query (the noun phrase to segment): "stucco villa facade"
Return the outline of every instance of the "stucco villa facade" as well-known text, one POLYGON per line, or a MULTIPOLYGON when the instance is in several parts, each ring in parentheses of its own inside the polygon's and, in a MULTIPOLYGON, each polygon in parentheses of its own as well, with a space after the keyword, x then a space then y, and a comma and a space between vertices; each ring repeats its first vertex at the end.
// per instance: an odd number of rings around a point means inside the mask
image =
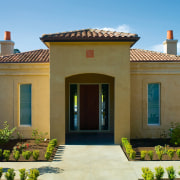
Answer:
POLYGON ((60 144, 65 144, 66 134, 73 133, 114 133, 114 143, 119 145, 121 137, 136 138, 159 138, 162 132, 170 127, 170 122, 180 122, 180 98, 179 94, 180 88, 180 56, 176 56, 177 50, 177 40, 173 39, 172 31, 168 31, 168 36, 164 43, 166 53, 161 53, 139 49, 132 49, 132 47, 139 39, 137 34, 114 32, 92 29, 82 30, 42 35, 41 40, 48 48, 14 54, 12 53, 14 43, 9 37, 0 42, 0 85, 0 118, 1 126, 4 121, 8 121, 10 127, 16 126, 18 131, 23 133, 25 137, 30 137, 33 129, 38 129, 49 134, 49 138, 57 138, 60 144))

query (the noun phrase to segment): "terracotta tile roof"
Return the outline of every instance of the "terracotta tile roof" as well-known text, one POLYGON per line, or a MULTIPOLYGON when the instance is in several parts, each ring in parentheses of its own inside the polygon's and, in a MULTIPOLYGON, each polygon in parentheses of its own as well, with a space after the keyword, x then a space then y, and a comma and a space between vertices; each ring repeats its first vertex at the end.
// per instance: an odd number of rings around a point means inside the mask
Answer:
POLYGON ((130 52, 130 61, 133 62, 180 62, 180 56, 173 55, 164 53, 160 53, 158 52, 145 50, 139 49, 131 49, 130 52))
MULTIPOLYGON (((0 56, 0 63, 49 63, 49 49, 38 49, 40 50, 36 50, 27 52, 19 53, 7 56, 0 56)), ((162 53, 155 52, 146 50, 138 49, 131 49, 130 52, 130 61, 133 62, 180 62, 180 56, 178 56, 162 53)))
POLYGON ((40 39, 44 42, 60 42, 85 41, 129 41, 136 42, 139 38, 137 34, 126 33, 120 32, 110 31, 106 31, 98 29, 82 29, 84 30, 71 31, 67 32, 63 32, 51 34, 44 34, 40 39))
POLYGON ((49 50, 47 49, 40 49, 38 50, 37 50, 26 52, 14 54, 6 56, 0 56, 0 63, 48 63, 49 61, 49 50))

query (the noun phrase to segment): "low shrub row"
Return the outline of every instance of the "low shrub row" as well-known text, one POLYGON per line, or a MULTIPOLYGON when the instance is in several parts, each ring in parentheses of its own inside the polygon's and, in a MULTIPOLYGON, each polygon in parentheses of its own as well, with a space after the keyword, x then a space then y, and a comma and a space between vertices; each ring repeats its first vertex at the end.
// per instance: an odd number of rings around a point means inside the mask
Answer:
MULTIPOLYGON (((160 167, 155 167, 155 172, 153 172, 147 167, 143 167, 142 170, 143 173, 142 176, 144 180, 154 180, 156 177, 156 180, 161 180, 163 178, 164 174, 164 172, 165 172, 163 167, 159 166, 160 167)), ((168 175, 168 179, 170 180, 174 180, 176 177, 175 170, 173 166, 170 166, 166 168, 166 170, 168 175)), ((180 172, 177 173, 180 175, 180 172)))
MULTIPOLYGON (((20 157, 21 153, 22 155, 25 160, 30 160, 28 159, 32 156, 30 155, 33 155, 33 159, 36 161, 38 160, 39 154, 39 150, 34 150, 33 152, 29 151, 22 151, 22 154, 21 151, 17 150, 13 150, 13 159, 14 157, 15 161, 18 161, 20 157)), ((0 159, 6 159, 4 160, 9 161, 10 155, 11 154, 10 150, 4 150, 3 152, 1 148, 0 151, 0 159)))
MULTIPOLYGON (((166 145, 164 147, 159 145, 157 146, 155 146, 155 152, 156 153, 159 160, 162 160, 163 156, 164 155, 168 155, 171 161, 175 155, 176 153, 177 155, 180 160, 180 149, 174 150, 176 149, 170 148, 166 145)), ((147 156, 151 159, 149 160, 153 160, 154 152, 154 151, 150 150, 151 151, 140 151, 140 154, 141 160, 144 160, 146 157, 147 156)))
MULTIPOLYGON (((13 154, 13 159, 14 157, 15 161, 18 161, 21 155, 22 155, 22 156, 25 160, 29 160, 32 155, 34 157, 32 158, 36 161, 38 161, 39 155, 39 150, 28 151, 29 150, 25 151, 21 149, 23 148, 18 149, 17 147, 16 149, 14 148, 12 152, 13 154)), ((46 151, 45 156, 46 160, 49 160, 52 154, 54 149, 57 145, 57 139, 52 139, 49 143, 47 148, 46 151)), ((4 150, 4 152, 1 148, 0 151, 0 160, 6 159, 4 160, 9 161, 11 153, 10 150, 4 150)))
MULTIPOLYGON (((155 145, 154 151, 152 150, 146 151, 144 150, 140 151, 140 156, 141 160, 145 160, 147 156, 148 156, 150 160, 154 160, 153 159, 155 153, 160 161, 161 161, 163 157, 163 155, 168 155, 171 161, 175 155, 176 154, 180 160, 180 149, 175 149, 171 148, 170 149, 168 145, 163 146, 157 145, 156 147, 155 145)), ((132 146, 128 140, 129 139, 122 137, 124 138, 121 138, 122 147, 123 147, 126 152, 126 153, 130 159, 134 160, 136 157, 136 152, 132 147, 132 146)))
POLYGON ((46 151, 45 156, 46 160, 49 160, 52 154, 54 149, 57 145, 57 139, 52 139, 49 143, 47 148, 46 151))
MULTIPOLYGON (((27 169, 19 169, 19 172, 20 180, 26 180, 28 177, 28 180, 37 180, 37 179, 40 174, 39 175, 39 170, 37 169, 30 169, 30 170, 29 174, 26 170, 27 169)), ((4 173, 4 178, 5 176, 6 180, 14 180, 16 173, 15 173, 13 168, 9 169, 8 170, 8 171, 4 173)), ((3 168, 0 168, 0 180, 3 174, 3 168)))
POLYGON ((136 155, 136 153, 133 149, 132 146, 128 140, 128 139, 123 137, 122 139, 121 137, 122 147, 124 147, 125 150, 130 159, 133 159, 131 160, 135 159, 136 155))

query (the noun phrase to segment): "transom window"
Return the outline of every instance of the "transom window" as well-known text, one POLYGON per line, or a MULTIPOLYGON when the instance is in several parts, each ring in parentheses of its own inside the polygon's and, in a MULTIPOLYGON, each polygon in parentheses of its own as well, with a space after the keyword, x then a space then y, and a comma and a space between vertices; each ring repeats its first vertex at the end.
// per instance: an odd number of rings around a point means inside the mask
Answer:
POLYGON ((158 83, 152 83, 148 84, 148 125, 160 125, 160 84, 158 83))

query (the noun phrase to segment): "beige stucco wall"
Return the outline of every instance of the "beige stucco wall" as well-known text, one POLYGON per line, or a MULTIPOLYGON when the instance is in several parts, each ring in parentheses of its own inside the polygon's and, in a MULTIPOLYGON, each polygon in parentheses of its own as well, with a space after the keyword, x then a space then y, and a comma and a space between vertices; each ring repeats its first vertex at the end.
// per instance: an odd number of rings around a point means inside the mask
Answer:
POLYGON ((25 138, 29 138, 33 129, 38 129, 43 132, 48 132, 50 138, 57 138, 61 144, 65 144, 65 133, 68 132, 68 83, 84 83, 85 77, 87 83, 110 83, 111 108, 111 125, 114 132, 114 142, 118 145, 121 137, 142 138, 158 138, 164 131, 168 132, 170 126, 170 122, 180 122, 180 98, 179 94, 180 84, 180 63, 167 63, 129 62, 129 43, 50 43, 50 64, 17 64, 0 64, 0 124, 7 120, 11 128, 16 126, 18 131, 23 132, 25 138), (160 83, 161 87, 161 121, 159 126, 147 126, 147 83, 160 83), (32 127, 19 127, 19 85, 23 83, 32 83, 32 127), (95 58, 86 58, 86 50, 94 50, 95 58), (92 75, 90 79, 88 75, 92 75))
POLYGON ((150 63, 146 62, 146 63, 140 62, 142 63, 131 63, 131 138, 159 138, 164 131, 168 134, 168 130, 172 121, 176 122, 180 122, 180 98, 179 94, 180 86, 180 63, 157 63, 159 62, 154 63, 150 63), (160 83, 161 89, 161 118, 160 125, 154 126, 156 125, 147 125, 147 87, 148 83, 160 83))
MULTIPOLYGON (((32 133, 31 133, 33 129, 38 129, 42 132, 48 132, 48 138, 50 134, 49 119, 49 64, 0 64, 0 121, 1 129, 3 121, 8 121, 10 128, 17 127, 17 131, 22 132, 25 138, 30 138, 32 133), (24 84, 25 83, 32 84, 32 127, 26 127, 20 126, 19 121, 19 88, 20 84, 24 84)), ((16 132, 15 137, 16 139, 16 132)))
POLYGON ((72 43, 57 43, 51 42, 50 45, 50 126, 50 130, 51 138, 56 137, 62 145, 65 143, 65 110, 65 79, 70 76, 80 74, 86 73, 90 73, 103 74, 114 78, 114 108, 114 142, 119 145, 121 136, 130 137, 130 71, 129 52, 130 42, 125 43, 121 42, 108 43, 94 42, 80 43, 76 42, 72 43), (86 50, 94 50, 95 58, 86 58, 86 50))

